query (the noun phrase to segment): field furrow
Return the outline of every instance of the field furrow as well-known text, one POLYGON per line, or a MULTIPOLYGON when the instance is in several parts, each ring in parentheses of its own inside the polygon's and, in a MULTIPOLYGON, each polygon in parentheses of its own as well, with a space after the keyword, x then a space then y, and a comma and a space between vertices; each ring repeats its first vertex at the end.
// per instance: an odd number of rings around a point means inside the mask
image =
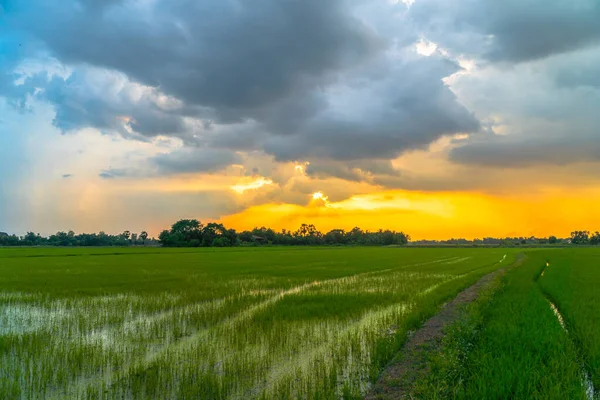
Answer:
POLYGON ((340 398, 363 395, 378 374, 403 343, 407 335, 446 300, 487 273, 500 267, 503 257, 515 258, 504 250, 448 249, 349 248, 324 250, 311 248, 289 252, 284 249, 215 252, 210 251, 101 255, 18 257, 12 253, 0 266, 0 320, 2 380, 9 383, 0 389, 2 398, 166 398, 340 398))

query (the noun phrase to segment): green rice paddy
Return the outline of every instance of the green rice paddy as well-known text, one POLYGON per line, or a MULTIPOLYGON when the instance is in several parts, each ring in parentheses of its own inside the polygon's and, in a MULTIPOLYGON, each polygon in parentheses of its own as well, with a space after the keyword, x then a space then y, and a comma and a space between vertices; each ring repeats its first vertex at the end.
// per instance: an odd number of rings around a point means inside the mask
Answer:
POLYGON ((360 396, 400 348, 408 331, 417 327, 424 318, 435 313, 440 304, 503 263, 510 263, 514 255, 506 250, 363 248, 303 249, 273 248, 265 249, 194 250, 112 250, 60 249, 0 250, 0 330, 1 398, 347 398, 360 396))
POLYGON ((432 373, 416 386, 414 395, 418 398, 445 399, 572 399, 597 400, 600 381, 600 293, 600 250, 591 248, 569 249, 531 250, 526 252, 526 258, 522 264, 509 270, 494 295, 485 296, 466 309, 462 320, 448 329, 443 348, 431 356, 432 373))
MULTIPOLYGON (((516 249, 359 248, 155 249, 0 249, 0 399, 344 399, 361 398, 404 344, 409 334, 440 309, 445 302, 489 272, 512 265, 523 252, 516 249)), ((466 320, 474 329, 455 329, 439 355, 450 355, 460 344, 460 362, 446 366, 438 357, 428 381, 420 385, 420 398, 588 398, 581 371, 586 370, 596 386, 600 383, 600 325, 598 296, 600 250, 589 249, 532 250, 528 250, 523 265, 510 268, 494 290, 470 309, 475 317, 466 320), (550 304, 559 309, 567 329, 563 329, 550 304)))

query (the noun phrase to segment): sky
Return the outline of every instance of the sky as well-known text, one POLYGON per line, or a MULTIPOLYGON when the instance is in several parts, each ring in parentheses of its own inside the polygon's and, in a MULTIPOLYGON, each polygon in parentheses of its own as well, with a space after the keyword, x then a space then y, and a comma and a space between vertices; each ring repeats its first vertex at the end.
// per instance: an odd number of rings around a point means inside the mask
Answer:
POLYGON ((0 0, 0 231, 22 234, 32 230, 46 235, 60 230, 122 232, 147 230, 153 236, 182 217, 221 222, 239 230, 258 226, 293 229, 310 222, 323 232, 334 228, 393 229, 407 232, 415 239, 478 238, 489 236, 566 236, 574 229, 600 230, 600 22, 599 0, 165 0, 61 0, 0 0))

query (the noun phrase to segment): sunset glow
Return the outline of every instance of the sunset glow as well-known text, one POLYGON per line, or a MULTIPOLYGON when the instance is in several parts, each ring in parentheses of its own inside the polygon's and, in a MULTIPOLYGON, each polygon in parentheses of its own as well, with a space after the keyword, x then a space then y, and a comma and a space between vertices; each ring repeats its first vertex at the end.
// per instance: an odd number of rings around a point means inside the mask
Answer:
POLYGON ((317 200, 322 199, 320 200, 326 199, 322 192, 315 192, 312 197, 314 199, 312 200, 317 200))
POLYGON ((582 201, 577 194, 570 196, 545 196, 520 200, 517 196, 495 197, 473 193, 418 193, 395 191, 358 196, 339 202, 329 203, 318 208, 287 204, 266 204, 252 207, 238 214, 223 218, 222 222, 244 230, 266 224, 278 229, 290 229, 308 221, 325 231, 336 228, 350 229, 357 225, 365 229, 394 229, 407 231, 416 239, 447 239, 452 237, 477 238, 492 236, 533 236, 546 237, 550 235, 568 236, 573 224, 587 228, 600 225, 600 210, 593 209, 593 205, 600 200, 600 193, 586 193, 591 196, 582 201))
POLYGON ((231 186, 231 189, 236 192, 242 194, 248 190, 253 190, 258 189, 266 185, 270 185, 274 182, 272 180, 263 178, 259 178, 245 183, 239 183, 235 185, 231 186))
POLYGON ((415 238, 552 235, 566 236, 575 229, 600 230, 600 187, 599 86, 600 45, 597 30, 584 28, 600 17, 593 3, 548 2, 541 14, 537 6, 514 1, 500 9, 491 1, 393 0, 362 2, 267 2, 258 6, 236 2, 207 2, 207 6, 173 7, 165 0, 137 2, 86 2, 67 0, 60 8, 40 0, 32 0, 15 7, 0 8, 0 231, 23 235, 29 231, 50 234, 60 230, 121 232, 146 230, 155 235, 178 219, 194 218, 203 222, 218 221, 238 230, 268 225, 280 229, 294 229, 306 222, 323 231, 334 228, 396 229, 405 231, 415 238), (514 32, 529 32, 533 25, 542 30, 524 40, 514 32), (98 38, 98 30, 115 32, 98 38), (197 25, 199 18, 212 23, 197 25))

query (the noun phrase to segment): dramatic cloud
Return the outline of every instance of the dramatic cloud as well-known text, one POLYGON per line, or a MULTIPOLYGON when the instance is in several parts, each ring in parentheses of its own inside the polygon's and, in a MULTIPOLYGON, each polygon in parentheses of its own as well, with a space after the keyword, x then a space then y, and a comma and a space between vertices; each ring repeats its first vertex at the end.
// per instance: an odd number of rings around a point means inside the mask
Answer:
POLYGON ((170 114, 169 103, 178 103, 167 98, 160 102, 161 98, 155 91, 147 87, 130 83, 122 74, 99 70, 83 69, 74 71, 66 80, 60 77, 53 77, 40 97, 53 103, 56 109, 55 125, 63 131, 71 131, 90 126, 103 131, 116 131, 126 136, 136 133, 147 136, 156 136, 160 134, 168 134, 176 136, 182 133, 186 130, 183 120, 180 116, 170 114))
POLYGON ((349 74, 343 85, 335 85, 330 88, 330 107, 305 123, 301 128, 301 133, 293 136, 275 136, 266 141, 266 149, 280 160, 323 158, 342 160, 356 160, 368 158, 392 159, 403 151, 424 147, 445 134, 476 131, 480 128, 478 121, 456 101, 455 96, 441 80, 459 70, 457 65, 443 59, 432 57, 403 64, 398 59, 395 66, 390 59, 375 67, 384 75, 365 79, 363 75, 349 74))
POLYGON ((471 142, 467 145, 456 148, 452 152, 452 160, 464 163, 509 168, 515 168, 545 164, 565 165, 578 162, 600 161, 600 145, 597 138, 591 138, 587 141, 579 140, 574 142, 567 137, 561 138, 549 138, 542 145, 539 138, 527 138, 496 137, 490 140, 477 142, 471 142))
POLYGON ((259 110, 292 95, 301 88, 323 83, 329 73, 345 65, 359 62, 381 47, 380 40, 357 19, 351 16, 342 0, 324 2, 313 0, 302 1, 288 0, 284 1, 264 0, 255 2, 233 1, 168 1, 146 2, 122 1, 98 7, 92 2, 67 1, 58 8, 52 0, 16 1, 8 17, 13 26, 24 29, 45 43, 53 54, 63 62, 72 64, 81 63, 114 69, 145 85, 156 87, 189 103, 200 104, 223 111, 222 117, 237 120, 250 117, 259 110))
POLYGON ((600 42, 600 3, 595 0, 463 0, 452 1, 440 0, 418 0, 411 8, 411 16, 421 31, 430 39, 460 53, 482 56, 491 61, 517 62, 531 60, 573 50, 600 42))
POLYGON ((192 148, 203 146, 202 160, 180 159, 176 167, 157 164, 164 173, 216 170, 224 166, 226 149, 233 151, 264 151, 281 161, 329 159, 336 160, 390 159, 407 150, 424 147, 442 135, 479 130, 479 122, 460 105, 442 79, 461 70, 457 64, 439 55, 424 59, 410 47, 417 37, 412 31, 400 26, 406 14, 406 5, 381 3, 369 5, 339 0, 328 1, 262 0, 258 2, 229 1, 158 1, 154 2, 118 1, 107 3, 71 0, 59 8, 49 1, 28 2, 12 0, 6 18, 12 29, 32 38, 51 56, 72 69, 68 77, 54 75, 44 84, 44 73, 30 74, 27 87, 42 89, 37 95, 56 107, 55 125, 64 132, 90 127, 139 140, 161 136, 177 137, 192 148))
MULTIPOLYGON (((69 0, 3 0, 0 9, 0 222, 23 228, 30 220, 43 219, 48 227, 60 219, 76 222, 81 215, 105 207, 109 214, 115 206, 107 201, 119 201, 119 223, 138 199, 148 206, 137 211, 136 221, 145 219, 142 210, 162 217, 160 224, 175 216, 180 194, 188 218, 195 208, 201 218, 216 218, 251 207, 307 208, 300 216, 318 215, 320 209, 362 194, 378 207, 385 207, 376 192, 391 189, 434 193, 463 191, 504 194, 522 186, 567 187, 599 185, 595 172, 600 164, 600 3, 596 0, 418 0, 414 1, 294 0, 69 0), (18 215, 8 211, 8 207, 23 209, 18 215), (323 192, 323 198, 311 200, 316 192, 323 192), (71 203, 58 200, 69 194, 71 203), (154 212, 172 206, 174 211, 154 212)), ((336 209, 332 217, 357 211, 336 209)), ((96 223, 106 219, 97 214, 96 223)))
POLYGON ((151 159, 151 163, 155 165, 161 174, 170 174, 200 172, 213 172, 226 167, 232 164, 241 163, 241 157, 232 151, 199 148, 193 149, 178 150, 168 153, 159 154, 151 159))
POLYGON ((451 159, 456 162, 494 167, 511 168, 531 167, 550 164, 559 165, 586 162, 600 161, 600 115, 597 110, 600 103, 600 87, 596 86, 593 72, 600 60, 600 46, 555 56, 548 59, 517 65, 510 69, 501 69, 491 66, 458 79, 454 86, 460 95, 482 120, 489 122, 491 132, 473 135, 467 140, 458 141, 459 146, 450 152, 451 159))
POLYGON ((336 177, 350 181, 362 182, 363 181, 370 181, 377 175, 397 176, 401 173, 394 168, 390 161, 376 160, 366 160, 362 161, 348 162, 326 161, 315 161, 306 166, 305 170, 307 175, 317 178, 327 178, 336 177))

